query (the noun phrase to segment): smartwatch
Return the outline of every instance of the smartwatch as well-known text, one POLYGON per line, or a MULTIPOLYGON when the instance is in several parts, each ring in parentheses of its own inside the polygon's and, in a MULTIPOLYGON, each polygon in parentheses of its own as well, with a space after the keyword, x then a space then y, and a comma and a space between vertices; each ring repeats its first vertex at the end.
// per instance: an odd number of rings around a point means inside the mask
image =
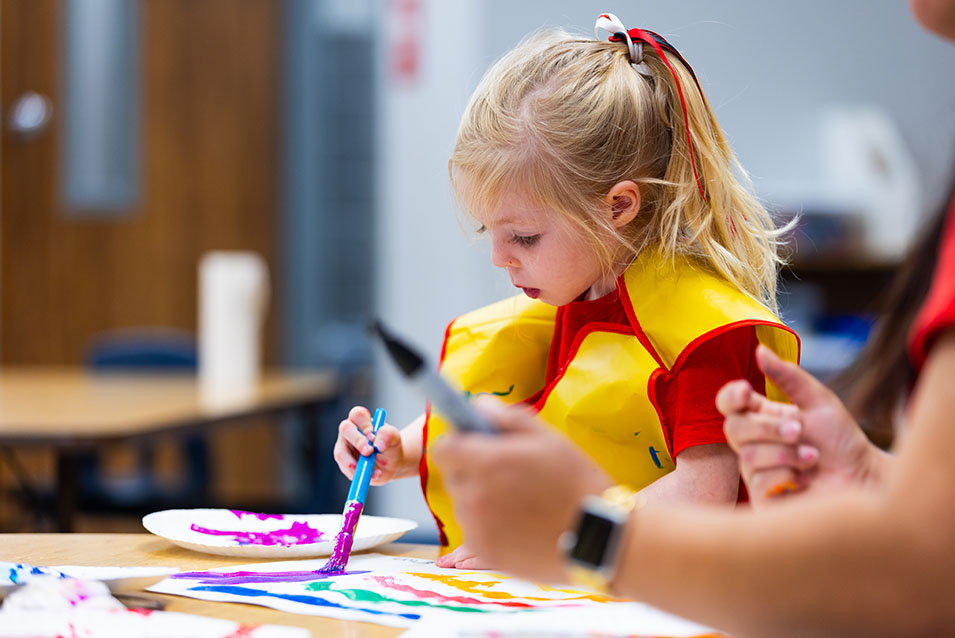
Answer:
POLYGON ((564 553, 571 582, 602 593, 608 593, 608 587, 616 572, 624 531, 631 512, 646 499, 623 486, 614 486, 605 491, 600 497, 588 496, 582 502, 578 520, 574 529, 565 533, 561 538, 561 547, 564 553))

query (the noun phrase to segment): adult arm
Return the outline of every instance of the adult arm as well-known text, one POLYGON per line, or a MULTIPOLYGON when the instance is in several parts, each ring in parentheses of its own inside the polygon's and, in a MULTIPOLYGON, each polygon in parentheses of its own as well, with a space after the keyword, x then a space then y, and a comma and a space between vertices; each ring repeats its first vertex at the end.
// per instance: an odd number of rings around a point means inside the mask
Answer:
MULTIPOLYGON (((935 344, 912 400, 911 434, 901 442, 896 459, 879 483, 850 487, 837 494, 802 498, 754 513, 709 508, 649 506, 631 516, 615 588, 620 593, 741 635, 939 635, 955 628, 955 606, 948 605, 947 594, 955 588, 955 468, 947 454, 955 447, 955 391, 955 337, 950 332, 935 344)), ((560 533, 572 526, 581 497, 601 492, 611 481, 579 450, 524 412, 484 405, 503 431, 497 436, 455 435, 434 450, 434 458, 442 467, 460 524, 476 552, 493 563, 525 577, 551 581, 566 581, 566 570, 556 543, 560 533)))
POLYGON ((712 511, 648 509, 633 517, 616 588, 624 593, 742 635, 934 635, 949 633, 955 625, 955 608, 946 599, 955 586, 955 471, 948 452, 955 447, 955 391, 955 334, 950 331, 938 341, 923 370, 911 404, 910 434, 900 443, 895 463, 887 468, 882 484, 785 503, 757 514, 730 516, 712 511), (638 550, 645 547, 655 548, 651 553, 638 550))

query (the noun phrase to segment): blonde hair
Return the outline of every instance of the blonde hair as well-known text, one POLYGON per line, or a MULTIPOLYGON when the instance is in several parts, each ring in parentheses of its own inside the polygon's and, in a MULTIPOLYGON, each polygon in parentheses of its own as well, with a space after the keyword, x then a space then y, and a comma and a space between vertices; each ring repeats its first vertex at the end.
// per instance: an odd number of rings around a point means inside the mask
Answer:
POLYGON ((475 91, 462 118, 449 168, 454 189, 463 206, 471 212, 490 209, 505 192, 519 192, 539 205, 554 210, 589 237, 605 267, 611 270, 620 259, 621 246, 629 261, 650 245, 658 245, 665 256, 695 255, 732 284, 774 311, 782 230, 752 193, 750 183, 691 74, 673 55, 668 58, 682 85, 699 182, 706 195, 704 201, 691 163, 683 112, 673 76, 662 60, 646 46, 644 60, 652 72, 649 78, 633 70, 626 44, 578 38, 557 29, 533 33, 491 67, 475 91), (618 231, 607 220, 605 196, 616 183, 630 179, 640 187, 641 207, 634 221, 618 231), (467 175, 465 189, 460 176, 467 175))

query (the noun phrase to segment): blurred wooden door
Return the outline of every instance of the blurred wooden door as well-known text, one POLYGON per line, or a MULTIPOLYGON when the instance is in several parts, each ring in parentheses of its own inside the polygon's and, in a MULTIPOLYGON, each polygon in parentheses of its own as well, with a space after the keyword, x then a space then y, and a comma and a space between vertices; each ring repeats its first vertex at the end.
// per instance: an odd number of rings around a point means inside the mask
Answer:
MULTIPOLYGON (((120 216, 81 217, 64 208, 61 148, 64 134, 65 28, 67 0, 0 0, 0 180, 0 364, 82 364, 91 338, 98 333, 126 327, 160 326, 192 331, 196 329, 197 262, 206 250, 255 250, 268 261, 276 291, 279 212, 280 103, 284 4, 282 0, 138 0, 140 140, 140 189, 135 206, 120 216), (54 115, 46 128, 32 137, 13 133, 9 126, 10 110, 17 98, 31 91, 48 97, 54 115)), ((275 429, 262 424, 238 432, 214 433, 214 493, 225 499, 260 499, 273 493, 277 471, 275 429)), ((175 478, 179 461, 169 445, 160 450, 159 466, 175 478)), ((49 472, 49 460, 37 453, 24 461, 38 477, 49 472)), ((108 466, 116 472, 135 462, 119 448, 110 454, 108 466)), ((279 325, 272 310, 266 324, 266 360, 275 352, 272 326, 279 325)), ((11 479, 0 464, 0 486, 11 479)))
POLYGON ((278 212, 279 103, 283 4, 281 0, 141 0, 139 9, 141 160, 140 193, 132 211, 115 218, 79 218, 64 209, 62 163, 65 0, 0 0, 0 100, 3 115, 0 235, 0 364, 81 364, 90 338, 101 331, 131 326, 165 326, 194 331, 196 326, 196 268, 200 254, 211 249, 258 250, 269 261, 275 279, 278 212), (47 128, 31 138, 11 133, 8 120, 12 103, 29 91, 48 96, 54 117, 47 128))

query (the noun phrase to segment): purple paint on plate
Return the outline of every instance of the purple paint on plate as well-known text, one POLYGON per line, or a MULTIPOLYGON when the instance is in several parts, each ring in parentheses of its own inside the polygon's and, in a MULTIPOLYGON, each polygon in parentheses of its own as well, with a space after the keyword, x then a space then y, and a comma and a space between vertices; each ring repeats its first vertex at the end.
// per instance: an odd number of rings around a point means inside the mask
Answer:
POLYGON ((260 513, 238 510, 230 510, 235 516, 241 520, 243 516, 251 516, 256 518, 259 520, 266 520, 272 518, 282 520, 285 516, 281 514, 272 514, 260 513))
POLYGON ((324 573, 341 573, 347 565, 353 542, 354 531, 363 508, 363 504, 355 499, 346 503, 340 530, 335 538, 335 546, 328 562, 319 570, 324 573))
POLYGON ((237 585, 263 583, 289 583, 294 582, 317 581, 328 577, 369 573, 368 570, 360 571, 359 570, 332 574, 315 571, 254 572, 246 571, 224 572, 201 571, 195 572, 185 572, 171 575, 170 577, 176 579, 183 579, 196 580, 203 585, 237 585))
POLYGON ((289 528, 273 530, 265 532, 259 532, 240 530, 235 531, 210 529, 193 524, 189 526, 191 530, 199 533, 217 536, 229 536, 241 545, 279 545, 286 546, 315 543, 322 540, 324 534, 320 531, 311 527, 303 522, 294 522, 289 528))

